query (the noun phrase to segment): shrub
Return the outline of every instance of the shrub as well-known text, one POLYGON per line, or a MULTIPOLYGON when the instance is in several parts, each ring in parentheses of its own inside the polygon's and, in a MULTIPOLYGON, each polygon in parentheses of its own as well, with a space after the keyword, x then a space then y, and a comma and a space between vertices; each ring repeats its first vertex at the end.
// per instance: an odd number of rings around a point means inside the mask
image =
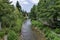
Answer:
POLYGON ((23 21, 22 19, 17 19, 16 24, 15 26, 10 28, 10 30, 12 30, 16 32, 16 33, 20 33, 21 31, 21 29, 23 21))
POLYGON ((8 34, 8 33, 10 29, 8 28, 3 28, 2 32, 3 31, 6 33, 4 34, 8 34))
POLYGON ((60 34, 60 28, 56 28, 54 31, 58 34, 60 34))
POLYGON ((45 36, 47 39, 46 40, 60 40, 60 36, 56 35, 55 32, 59 34, 60 33, 60 29, 57 28, 57 29, 56 29, 53 31, 53 30, 50 29, 49 27, 45 26, 43 24, 41 24, 41 22, 38 22, 38 21, 32 21, 32 25, 41 29, 40 30, 42 30, 44 32, 45 36), (56 31, 54 32, 54 31, 56 31))
POLYGON ((9 31, 8 36, 8 38, 6 39, 11 40, 18 40, 18 38, 17 34, 13 31, 9 31))
POLYGON ((19 33, 21 31, 22 23, 23 22, 22 19, 18 19, 17 18, 16 25, 17 26, 13 27, 13 30, 17 33, 19 33))
POLYGON ((3 38, 5 34, 5 32, 1 31, 0 32, 0 38, 3 38))
POLYGON ((19 26, 17 26, 12 29, 12 30, 16 32, 16 33, 20 33, 21 29, 19 26))
POLYGON ((32 25, 36 27, 38 27, 42 26, 41 22, 32 20, 32 25))

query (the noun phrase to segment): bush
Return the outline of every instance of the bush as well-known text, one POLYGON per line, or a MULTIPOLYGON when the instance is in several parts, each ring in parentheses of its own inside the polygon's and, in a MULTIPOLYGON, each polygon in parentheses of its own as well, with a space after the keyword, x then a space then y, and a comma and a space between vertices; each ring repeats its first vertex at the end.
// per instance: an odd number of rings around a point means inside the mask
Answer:
POLYGON ((53 31, 56 32, 58 34, 60 34, 60 28, 57 28, 53 31))
POLYGON ((17 19, 16 24, 15 28, 14 26, 13 29, 16 33, 19 33, 21 31, 22 23, 23 23, 22 19, 17 19))
POLYGON ((21 28, 18 26, 17 26, 12 29, 12 30, 16 32, 16 33, 20 33, 21 32, 21 28))
POLYGON ((41 22, 36 21, 32 20, 32 25, 36 27, 38 27, 42 26, 41 22))
MULTIPOLYGON (((39 22, 37 21, 32 21, 32 26, 34 26, 40 28, 40 30, 42 30, 44 32, 45 36, 47 39, 45 40, 60 40, 60 36, 56 35, 53 31, 53 29, 52 31, 49 27, 45 26, 39 22)), ((60 33, 60 28, 59 30, 58 28, 54 30, 56 33, 60 33)))
POLYGON ((11 40, 18 40, 18 38, 17 34, 13 31, 9 31, 8 36, 8 38, 6 39, 11 40))
POLYGON ((16 33, 20 33, 21 31, 22 23, 23 23, 22 19, 17 19, 16 24, 16 26, 10 28, 10 30, 12 30, 16 32, 16 33))
POLYGON ((8 34, 8 33, 10 29, 8 28, 3 28, 2 32, 3 31, 6 33, 4 34, 8 34))
POLYGON ((1 31, 0 32, 0 38, 3 38, 5 34, 5 32, 1 31))

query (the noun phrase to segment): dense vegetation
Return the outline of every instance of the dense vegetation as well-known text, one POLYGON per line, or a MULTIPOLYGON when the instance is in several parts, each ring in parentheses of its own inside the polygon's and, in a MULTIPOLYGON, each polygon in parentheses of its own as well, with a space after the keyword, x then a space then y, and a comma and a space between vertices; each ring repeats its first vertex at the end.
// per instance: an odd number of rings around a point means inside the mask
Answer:
POLYGON ((4 35, 8 35, 8 40, 18 40, 17 37, 20 37, 21 28, 23 21, 24 17, 21 11, 22 11, 21 8, 21 6, 20 6, 18 1, 17 0, 16 7, 15 7, 12 5, 10 4, 13 3, 8 0, 0 0, 0 24, 1 22, 0 31, 0 38, 3 38, 4 35), (18 34, 18 35, 17 36, 17 34, 18 34))
POLYGON ((35 20, 40 20, 40 21, 44 20, 45 21, 44 24, 49 26, 53 28, 59 27, 60 25, 59 26, 60 20, 59 21, 60 17, 60 0, 52 0, 54 1, 50 0, 40 0, 38 4, 39 5, 34 5, 31 11, 31 15, 30 13, 31 16, 30 17, 35 20))
POLYGON ((37 27, 39 30, 43 30, 41 31, 45 33, 46 40, 60 40, 60 0, 40 0, 38 4, 39 5, 34 5, 32 8, 30 13, 28 15, 27 12, 23 11, 22 10, 20 5, 18 1, 17 0, 16 7, 15 7, 12 5, 10 4, 13 3, 8 1, 10 0, 0 0, 0 39, 3 39, 4 36, 7 35, 7 39, 10 40, 19 40, 21 35, 20 36, 22 24, 25 19, 26 19, 27 15, 31 18, 32 22, 32 27, 37 27))
POLYGON ((33 27, 37 27, 44 32, 47 39, 48 40, 60 40, 60 35, 59 37, 60 31, 59 32, 60 28, 60 0, 40 0, 38 4, 39 5, 34 5, 32 9, 31 8, 30 17, 32 20, 32 25, 33 27))

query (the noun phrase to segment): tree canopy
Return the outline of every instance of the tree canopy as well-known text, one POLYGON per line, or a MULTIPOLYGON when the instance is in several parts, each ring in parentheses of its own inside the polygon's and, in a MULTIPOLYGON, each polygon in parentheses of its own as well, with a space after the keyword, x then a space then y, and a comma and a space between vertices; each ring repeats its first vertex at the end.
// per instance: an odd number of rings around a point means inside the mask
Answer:
POLYGON ((49 26, 56 27, 58 26, 58 20, 60 17, 60 0, 40 0, 38 4, 38 5, 35 6, 35 4, 31 10, 31 15, 30 13, 31 19, 33 18, 37 18, 37 20, 44 20, 48 23, 46 24, 52 24, 49 26))

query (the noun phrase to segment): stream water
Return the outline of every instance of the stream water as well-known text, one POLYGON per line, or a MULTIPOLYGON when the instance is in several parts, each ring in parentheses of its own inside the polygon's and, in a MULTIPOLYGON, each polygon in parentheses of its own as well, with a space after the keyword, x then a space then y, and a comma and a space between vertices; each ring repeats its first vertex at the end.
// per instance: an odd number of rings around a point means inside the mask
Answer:
POLYGON ((23 23, 22 27, 21 36, 21 40, 32 40, 31 37, 32 39, 32 34, 31 25, 31 21, 32 20, 28 19, 23 23))
POLYGON ((31 27, 32 23, 31 25, 31 21, 32 20, 28 19, 23 23, 21 31, 21 40, 45 40, 45 38, 44 38, 42 33, 38 32, 36 29, 35 31, 33 27, 33 30, 31 27))

